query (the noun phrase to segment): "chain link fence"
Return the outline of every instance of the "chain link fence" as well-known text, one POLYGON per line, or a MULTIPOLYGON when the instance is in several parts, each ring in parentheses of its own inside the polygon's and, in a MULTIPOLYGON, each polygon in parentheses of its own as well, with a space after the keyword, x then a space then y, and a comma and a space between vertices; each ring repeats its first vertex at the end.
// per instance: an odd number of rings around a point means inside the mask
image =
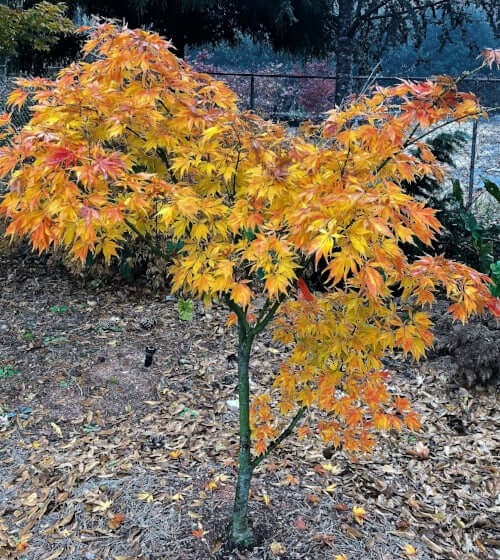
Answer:
MULTIPOLYGON (((241 108, 253 110, 263 115, 287 121, 291 124, 311 118, 319 118, 322 112, 332 108, 334 104, 336 77, 329 75, 242 73, 217 71, 208 73, 224 81, 239 95, 241 108)), ((458 86, 460 90, 474 93, 485 107, 500 107, 500 79, 486 78, 463 79, 458 86)), ((353 88, 355 92, 365 91, 369 85, 377 84, 385 87, 395 85, 402 79, 413 81, 424 81, 429 77, 415 76, 398 77, 394 76, 353 76, 353 88)))
MULTIPOLYGON (((253 110, 265 117, 285 122, 293 127, 308 119, 319 120, 323 113, 334 106, 335 87, 336 81, 335 76, 325 75, 233 73, 220 71, 209 73, 225 82, 239 95, 241 108, 253 110)), ((468 184, 470 193, 479 186, 481 175, 500 184, 500 149, 497 138, 500 125, 500 79, 480 77, 462 80, 459 86, 460 90, 474 93, 485 107, 497 108, 489 121, 483 119, 464 125, 471 138, 466 154, 462 154, 461 175, 462 184, 468 184)), ((368 85, 373 83, 382 86, 396 85, 402 78, 394 76, 354 76, 354 91, 358 92, 366 90, 368 85)), ((0 71, 0 113, 4 111, 9 92, 15 88, 14 77, 7 76, 0 71)), ((13 112, 12 121, 15 127, 19 129, 30 120, 31 112, 27 104, 20 109, 13 112)), ((403 78, 412 81, 421 81, 429 78, 418 76, 408 76, 403 78)), ((58 69, 52 69, 54 74, 58 69)))

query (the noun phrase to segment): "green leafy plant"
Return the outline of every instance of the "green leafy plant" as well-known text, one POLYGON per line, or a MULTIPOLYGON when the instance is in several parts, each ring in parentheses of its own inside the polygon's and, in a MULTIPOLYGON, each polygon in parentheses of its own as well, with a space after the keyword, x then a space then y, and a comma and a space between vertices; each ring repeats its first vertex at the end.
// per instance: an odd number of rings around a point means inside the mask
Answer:
MULTIPOLYGON (((490 265, 498 256, 498 236, 500 229, 497 225, 487 225, 480 223, 472 211, 465 203, 461 186, 458 180, 452 181, 452 191, 444 192, 443 182, 432 176, 424 176, 412 181, 404 181, 402 185, 406 192, 416 197, 427 201, 430 205, 439 210, 439 218, 443 228, 436 237, 433 246, 433 251, 437 254, 443 254, 447 257, 461 261, 487 274, 490 270, 490 265)), ((459 148, 463 147, 468 139, 468 135, 459 130, 452 133, 444 132, 436 136, 427 142, 426 146, 436 160, 455 168, 454 156, 459 148)), ((405 252, 411 259, 427 249, 418 240, 415 244, 404 244, 405 252)), ((496 200, 500 200, 500 191, 497 185, 487 179, 483 179, 485 190, 493 196, 496 200)), ((413 152, 416 157, 422 158, 425 152, 421 149, 413 152)))
POLYGON ((59 386, 62 388, 67 388, 71 386, 75 383, 75 380, 72 378, 68 380, 62 380, 59 382, 59 386))
POLYGON ((181 320, 187 321, 191 321, 193 317, 194 309, 193 302, 191 299, 187 299, 179 298, 178 303, 178 308, 177 306, 179 316, 181 320))
POLYGON ((64 305, 58 306, 60 305, 50 306, 50 312, 55 313, 61 313, 59 314, 65 313, 68 309, 68 307, 64 305))
POLYGON ((67 337, 63 336, 55 337, 48 336, 44 337, 44 343, 48 345, 49 344, 53 344, 61 342, 68 342, 69 340, 67 337))
POLYGON ((500 188, 495 183, 488 179, 484 178, 483 177, 484 187, 488 193, 496 199, 496 201, 500 203, 500 188))
MULTIPOLYGON (((464 202, 462 189, 459 181, 456 178, 453 182, 453 195, 458 205, 458 215, 461 221, 462 228, 469 234, 469 242, 472 246, 477 258, 479 270, 484 273, 489 273, 491 265, 494 261, 494 245, 495 239, 491 237, 492 232, 492 228, 486 228, 478 222, 471 210, 465 206, 464 202)), ((494 187, 498 188, 493 182, 487 181, 494 187)))
POLYGON ((0 378, 10 378, 20 373, 20 371, 16 369, 11 366, 5 366, 0 368, 0 378))
POLYGON ((500 260, 490 264, 490 276, 493 282, 490 286, 490 291, 493 296, 500 298, 500 260))
POLYGON ((100 426, 99 426, 95 424, 84 424, 82 428, 85 433, 91 433, 99 431, 101 429, 100 426))
MULTIPOLYGON (((436 160, 449 166, 455 168, 454 156, 460 148, 464 147, 470 136, 461 130, 457 130, 452 132, 442 132, 426 142, 426 146, 436 160)), ((402 184, 404 190, 413 196, 425 199, 436 208, 443 210, 443 200, 442 196, 443 184, 435 177, 431 175, 425 175, 412 181, 404 181, 402 184)), ((422 158, 423 154, 423 149, 416 149, 411 152, 417 157, 422 158)))
POLYGON ((180 412, 180 416, 183 417, 190 417, 195 418, 199 417, 199 412, 191 409, 188 407, 184 407, 184 409, 180 412))
POLYGON ((104 326, 100 326, 96 328, 96 331, 101 331, 99 330, 114 332, 122 332, 122 331, 121 327, 114 325, 106 325, 104 326))
POLYGON ((71 20, 65 16, 67 8, 63 3, 53 3, 42 1, 25 10, 10 7, 6 5, 0 5, 0 57, 14 57, 24 54, 31 49, 31 54, 38 53, 48 53, 63 37, 74 33, 75 27, 71 20))

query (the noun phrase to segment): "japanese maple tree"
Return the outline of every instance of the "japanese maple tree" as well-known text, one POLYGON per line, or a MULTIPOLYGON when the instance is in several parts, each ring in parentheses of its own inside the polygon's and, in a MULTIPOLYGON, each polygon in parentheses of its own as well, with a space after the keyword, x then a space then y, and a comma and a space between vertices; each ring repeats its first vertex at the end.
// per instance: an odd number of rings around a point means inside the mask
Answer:
POLYGON ((399 183, 427 174, 442 178, 442 171, 421 139, 441 122, 477 117, 481 109, 472 95, 458 92, 453 81, 445 77, 419 84, 408 82, 361 97, 343 110, 331 110, 320 127, 306 126, 293 136, 284 127, 238 110, 236 96, 222 83, 193 70, 170 51, 170 45, 156 34, 102 24, 90 32, 82 60, 61 71, 55 80, 18 79, 19 88, 10 95, 10 105, 19 106, 30 97, 33 113, 30 123, 16 135, 9 130, 8 115, 2 117, 4 144, 0 149, 0 175, 9 183, 0 208, 8 222, 8 236, 26 236, 39 251, 62 244, 75 258, 84 261, 89 253, 102 253, 109 263, 128 235, 145 237, 160 259, 163 251, 151 234, 157 230, 183 246, 171 264, 172 290, 209 302, 224 301, 231 312, 227 321, 238 325, 239 427, 240 438, 239 471, 230 539, 239 547, 251 546, 253 536, 247 519, 248 495, 253 471, 300 422, 299 435, 304 436, 313 426, 303 423, 309 408, 321 410, 321 420, 314 427, 324 441, 350 452, 368 452, 374 444, 374 431, 420 427, 406 397, 389 393, 381 357, 397 349, 419 358, 432 342, 431 323, 425 309, 441 286, 451 301, 450 312, 463 322, 471 313, 500 312, 499 302, 489 294, 487 277, 464 265, 428 255, 409 263, 399 244, 417 239, 429 245, 440 226, 434 211, 404 193, 399 183), (270 392, 250 398, 248 368, 253 340, 272 322, 275 338, 289 348, 270 392), (305 265, 324 260, 328 276, 323 293, 312 294, 300 275, 305 265), (411 146, 420 148, 419 159, 408 151, 411 146), (393 302, 395 291, 402 297, 400 307, 393 302))

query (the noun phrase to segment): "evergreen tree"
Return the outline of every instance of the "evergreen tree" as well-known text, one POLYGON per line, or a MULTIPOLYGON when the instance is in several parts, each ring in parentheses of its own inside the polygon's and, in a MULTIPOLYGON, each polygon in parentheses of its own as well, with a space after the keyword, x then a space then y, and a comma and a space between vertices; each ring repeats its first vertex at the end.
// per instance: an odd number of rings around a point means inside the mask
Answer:
POLYGON ((158 31, 174 44, 178 56, 183 57, 185 47, 210 43, 215 44, 225 41, 234 44, 242 34, 246 34, 259 41, 267 41, 274 49, 307 55, 324 55, 328 49, 328 40, 332 33, 331 0, 256 0, 250 1, 228 0, 70 0, 69 4, 74 12, 79 7, 90 13, 108 17, 124 19, 130 27, 146 27, 158 31))

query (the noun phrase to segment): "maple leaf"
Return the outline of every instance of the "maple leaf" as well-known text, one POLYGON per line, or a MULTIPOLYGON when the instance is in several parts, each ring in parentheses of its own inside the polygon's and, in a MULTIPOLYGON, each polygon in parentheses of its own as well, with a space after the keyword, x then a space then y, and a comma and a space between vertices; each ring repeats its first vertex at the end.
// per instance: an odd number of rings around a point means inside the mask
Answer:
POLYGON ((211 481, 210 481, 204 486, 206 490, 212 491, 218 488, 217 487, 217 482, 213 480, 211 481))
POLYGON ((310 432, 310 428, 307 426, 302 426, 297 429, 297 432, 299 439, 305 438, 310 432))
POLYGON ((112 518, 108 521, 108 527, 113 530, 117 529, 123 522, 125 519, 125 515, 121 513, 116 513, 118 514, 114 514, 112 518))
POLYGON ((410 402, 409 401, 406 397, 401 397, 398 396, 394 397, 394 404, 398 411, 402 413, 403 412, 408 410, 410 406, 410 402))
POLYGON ((257 440, 254 447, 255 448, 255 452, 257 455, 261 455, 265 452, 267 448, 267 444, 265 440, 257 440))
POLYGON ((198 539, 202 539, 204 537, 205 533, 204 529, 200 526, 197 528, 199 529, 193 530, 191 534, 196 538, 198 539))
POLYGON ((178 459, 182 454, 182 450, 174 450, 169 452, 169 456, 173 458, 174 459, 178 459))
POLYGON ((311 293, 307 285, 303 279, 299 278, 297 281, 298 288, 299 292, 299 296, 309 302, 310 302, 314 301, 314 297, 311 293))
POLYGON ((298 518, 294 523, 294 527, 299 531, 302 531, 306 529, 306 525, 303 519, 302 518, 298 518))
POLYGON ((28 542, 26 540, 22 540, 16 544, 16 551, 20 552, 24 552, 28 546, 28 542))
POLYGON ((231 297, 233 301, 245 309, 249 305, 252 293, 249 287, 244 283, 238 283, 234 284, 231 290, 231 297))
POLYGON ((46 159, 46 162, 48 165, 57 166, 63 163, 70 164, 74 162, 76 156, 73 151, 63 147, 55 147, 50 153, 46 159))
POLYGON ((117 153, 113 153, 106 156, 101 157, 96 159, 93 164, 93 169, 96 173, 100 173, 105 179, 117 177, 124 166, 121 156, 117 153))
POLYGON ((270 549, 273 554, 277 556, 279 556, 285 553, 287 549, 280 543, 275 541, 270 544, 270 549))
POLYGON ((93 512, 105 512, 111 507, 113 502, 111 500, 109 501, 105 500, 107 501, 97 501, 95 506, 92 509, 93 512))
POLYGON ((83 218, 84 218, 85 221, 87 226, 89 226, 93 220, 98 220, 99 218, 99 210, 86 206, 82 206, 79 211, 79 216, 83 218))
POLYGON ((353 517, 358 524, 363 524, 363 522, 366 518, 366 512, 363 508, 358 506, 354 506, 352 511, 353 513, 353 517))
POLYGON ((7 99, 7 105, 13 107, 21 108, 26 101, 30 93, 21 89, 14 89, 9 95, 7 99))
POLYGON ((232 312, 228 315, 226 322, 226 326, 231 326, 237 324, 238 320, 236 313, 232 312))
POLYGON ((319 502, 320 501, 319 497, 313 494, 308 494, 306 497, 307 500, 311 505, 316 506, 319 502))
POLYGON ((417 551, 416 550, 411 544, 406 544, 404 548, 404 551, 407 556, 411 558, 411 557, 415 556, 417 551))
POLYGON ((147 492, 142 492, 137 494, 137 498, 141 500, 145 501, 149 503, 153 502, 154 498, 153 498, 152 494, 151 494, 147 492))
POLYGON ((323 544, 331 547, 334 541, 334 537, 331 535, 323 533, 321 533, 313 535, 312 540, 323 544))
POLYGON ((391 423, 389 419, 389 416, 383 413, 375 413, 373 419, 374 424, 377 429, 385 430, 389 430, 391 427, 391 423))
POLYGON ((405 415, 404 420, 404 421, 406 425, 410 430, 417 431, 421 428, 421 424, 419 420, 418 415, 414 412, 410 411, 405 415))

